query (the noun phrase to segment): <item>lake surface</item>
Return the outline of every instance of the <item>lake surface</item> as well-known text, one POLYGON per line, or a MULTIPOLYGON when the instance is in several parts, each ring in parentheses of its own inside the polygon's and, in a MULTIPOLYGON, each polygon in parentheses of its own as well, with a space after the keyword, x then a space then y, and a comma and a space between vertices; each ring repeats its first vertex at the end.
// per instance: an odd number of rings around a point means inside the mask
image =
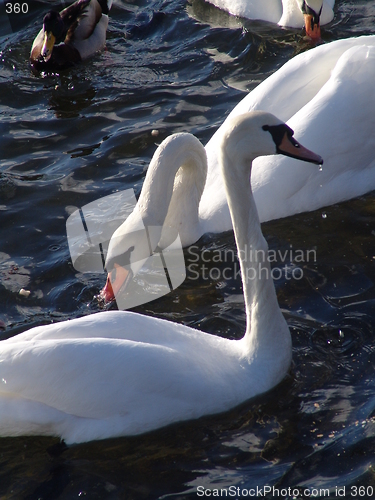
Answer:
MULTIPOLYGON (((106 50, 81 65, 54 76, 33 75, 28 64, 29 50, 49 4, 59 8, 62 2, 29 1, 30 11, 9 24, 2 18, 0 44, 1 159, 0 176, 0 334, 3 339, 35 326, 77 317, 102 310, 94 297, 105 284, 105 274, 82 274, 73 269, 64 224, 74 209, 120 190, 134 188, 138 195, 151 157, 160 141, 173 132, 188 131, 205 144, 237 102, 290 58, 310 47, 301 30, 279 28, 268 23, 240 21, 200 1, 116 0, 111 12, 106 50), (29 298, 18 294, 21 288, 31 291, 29 298)), ((232 498, 241 498, 255 488, 274 487, 276 491, 260 490, 268 498, 291 499, 307 488, 312 497, 323 498, 325 489, 336 498, 375 498, 375 244, 375 198, 373 192, 357 200, 262 225, 271 250, 282 255, 290 249, 314 250, 301 265, 303 277, 290 280, 286 272, 274 277, 279 301, 293 337, 293 365, 287 378, 276 389, 222 415, 174 425, 139 437, 115 439, 67 447, 56 438, 0 438, 0 499, 194 499, 203 489, 228 488, 232 498)), ((164 297, 136 309, 140 313, 166 318, 230 338, 241 338, 246 324, 240 278, 220 280, 211 272, 196 279, 189 273, 183 285, 164 297)), ((334 21, 322 30, 324 42, 375 32, 375 1, 337 0, 334 21)), ((205 236, 197 244, 208 252, 235 248, 232 232, 213 237, 205 236)), ((275 268, 285 265, 281 261, 273 263, 275 268)))

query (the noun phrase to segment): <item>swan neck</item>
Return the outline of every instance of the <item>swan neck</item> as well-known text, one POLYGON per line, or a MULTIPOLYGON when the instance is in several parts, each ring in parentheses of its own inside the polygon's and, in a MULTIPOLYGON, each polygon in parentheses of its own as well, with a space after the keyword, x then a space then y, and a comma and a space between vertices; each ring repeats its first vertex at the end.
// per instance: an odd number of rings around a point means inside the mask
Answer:
POLYGON ((138 204, 143 220, 150 225, 163 225, 168 209, 172 195, 175 176, 180 166, 176 162, 168 161, 170 159, 158 149, 154 155, 149 165, 142 189, 139 197, 138 204))
POLYGON ((237 248, 240 265, 246 311, 247 322, 245 338, 245 344, 248 350, 252 352, 256 349, 267 346, 274 342, 273 333, 278 322, 285 323, 279 308, 272 277, 268 255, 268 245, 262 234, 257 210, 251 188, 250 177, 252 161, 245 162, 241 165, 233 165, 228 157, 222 156, 222 168, 237 248))
POLYGON ((205 149, 198 139, 190 134, 177 134, 169 139, 166 145, 162 144, 156 152, 150 164, 138 202, 145 225, 167 226, 177 231, 180 235, 182 245, 184 246, 195 241, 194 227, 198 226, 198 209, 200 200, 205 184, 207 172, 207 159, 205 149))

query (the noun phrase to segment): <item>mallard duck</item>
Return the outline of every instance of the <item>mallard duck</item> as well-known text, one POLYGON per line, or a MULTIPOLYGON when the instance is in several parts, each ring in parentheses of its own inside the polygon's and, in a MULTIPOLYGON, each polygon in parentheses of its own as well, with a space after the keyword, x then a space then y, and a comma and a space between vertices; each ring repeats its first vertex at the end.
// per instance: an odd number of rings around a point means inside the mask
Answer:
POLYGON ((43 20, 43 27, 35 39, 31 49, 30 60, 32 67, 39 71, 61 69, 71 66, 89 57, 104 47, 106 39, 106 32, 108 24, 108 14, 112 4, 112 0, 78 0, 60 12, 51 11, 46 14, 43 20))

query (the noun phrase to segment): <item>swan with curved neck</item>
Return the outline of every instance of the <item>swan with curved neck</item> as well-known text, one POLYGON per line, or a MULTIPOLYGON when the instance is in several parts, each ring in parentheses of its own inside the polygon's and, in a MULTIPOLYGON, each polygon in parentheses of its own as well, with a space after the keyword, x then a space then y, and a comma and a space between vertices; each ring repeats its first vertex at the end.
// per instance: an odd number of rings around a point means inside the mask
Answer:
POLYGON ((105 267, 109 274, 105 288, 101 291, 101 296, 107 301, 112 301, 128 277, 128 272, 125 268, 124 263, 132 265, 131 270, 138 265, 131 260, 135 254, 135 260, 139 262, 139 257, 132 236, 136 234, 140 227, 159 227, 164 229, 160 235, 160 240, 154 242, 154 247, 164 248, 168 244, 164 243, 166 233, 179 235, 182 246, 186 247, 199 239, 203 231, 198 213, 199 204, 206 181, 207 171, 207 158, 206 153, 199 140, 191 134, 185 133, 179 133, 166 138, 157 149, 150 163, 137 204, 133 212, 126 220, 113 234, 110 241, 107 254, 105 267))
MULTIPOLYGON (((241 100, 205 147, 208 161, 207 178, 199 205, 199 212, 197 217, 196 208, 199 191, 190 197, 187 190, 184 198, 184 183, 180 183, 179 195, 174 198, 174 208, 169 211, 170 223, 173 227, 173 216, 179 212, 179 199, 184 207, 177 219, 174 227, 190 228, 181 232, 184 246, 196 241, 205 233, 219 233, 233 229, 225 189, 219 165, 220 138, 235 116, 254 110, 265 110, 279 117, 290 125, 300 139, 311 149, 319 149, 326 162, 323 170, 302 168, 296 161, 281 155, 263 156, 255 160, 252 169, 252 181, 253 193, 261 222, 314 210, 357 197, 375 189, 375 165, 373 154, 375 143, 373 131, 375 127, 375 114, 370 106, 375 100, 375 40, 374 35, 335 41, 315 48, 294 57, 241 100)), ((160 182, 160 190, 164 181, 155 173, 151 184, 160 182)), ((120 238, 114 252, 115 256, 121 253, 120 238)), ((148 172, 153 170, 154 159, 148 172)), ((167 203, 167 199, 163 193, 162 199, 167 203)))
MULTIPOLYGON (((207 172, 207 159, 206 152, 199 141, 190 134, 182 133, 168 137, 157 149, 150 163, 138 202, 133 212, 127 219, 113 234, 110 241, 107 254, 105 267, 108 273, 107 283, 99 296, 107 302, 113 300, 129 279, 128 264, 131 270, 137 270, 137 262, 133 262, 133 256, 135 261, 141 262, 132 236, 142 227, 140 223, 147 227, 164 227, 160 240, 154 242, 154 247, 165 248, 167 245, 163 237, 164 233, 179 234, 182 246, 186 247, 198 240, 202 234, 206 232, 205 220, 200 217, 199 210, 200 201, 205 188, 207 172)), ((219 143, 226 134, 232 135, 231 121, 228 127, 223 127, 217 133, 219 143)), ((238 152, 239 156, 246 154, 246 144, 237 144, 244 149, 238 152)), ((284 150, 283 155, 290 156, 294 155, 284 150)), ((218 173, 223 187, 223 176, 218 173)), ((276 143, 281 138, 275 136, 276 143)), ((220 144, 216 151, 221 151, 220 144)), ((254 158, 262 154, 258 153, 254 158)))
POLYGON ((233 15, 250 19, 262 20, 275 23, 285 27, 300 28, 304 25, 308 36, 315 40, 321 37, 320 26, 329 23, 333 18, 333 9, 335 0, 231 0, 205 0, 217 7, 226 11, 233 15))
MULTIPOLYGON (((267 256, 267 245, 262 235, 249 180, 252 161, 257 155, 283 153, 310 162, 321 163, 322 159, 293 140, 293 130, 269 113, 256 112, 234 118, 220 141, 220 162, 230 207, 243 280, 247 323, 244 337, 240 341, 226 339, 167 321, 129 312, 116 311, 100 313, 78 319, 35 328, 0 343, 0 436, 37 435, 59 436, 70 443, 141 433, 176 422, 225 411, 256 395, 272 388, 284 378, 291 361, 291 335, 278 305, 267 256), (250 248, 265 252, 249 252, 250 248), (248 270, 253 270, 250 280, 248 270)), ((197 157, 203 158, 203 148, 196 139, 189 142, 199 151, 197 157)))

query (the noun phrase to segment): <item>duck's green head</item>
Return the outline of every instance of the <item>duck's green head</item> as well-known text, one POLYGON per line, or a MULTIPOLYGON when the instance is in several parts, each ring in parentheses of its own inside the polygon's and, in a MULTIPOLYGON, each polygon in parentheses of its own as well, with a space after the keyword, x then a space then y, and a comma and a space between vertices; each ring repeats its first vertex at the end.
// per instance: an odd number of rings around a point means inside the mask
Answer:
POLYGON ((55 43, 62 41, 63 36, 64 32, 64 23, 59 13, 55 11, 51 11, 46 14, 43 21, 44 34, 43 47, 42 45, 41 55, 45 61, 49 60, 52 54, 53 48, 55 43))

